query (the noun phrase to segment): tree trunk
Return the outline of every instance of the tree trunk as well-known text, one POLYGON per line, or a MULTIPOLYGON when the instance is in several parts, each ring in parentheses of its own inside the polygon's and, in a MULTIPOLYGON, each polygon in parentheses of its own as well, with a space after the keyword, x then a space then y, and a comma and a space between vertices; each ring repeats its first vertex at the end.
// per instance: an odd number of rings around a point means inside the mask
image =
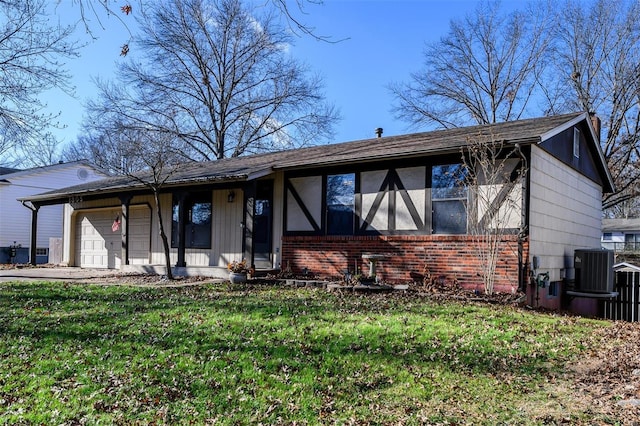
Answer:
POLYGON ((154 198, 156 207, 159 226, 159 230, 164 250, 166 271, 166 275, 169 280, 173 280, 174 279, 171 266, 170 255, 170 249, 167 237, 164 228, 162 215, 159 194, 157 188, 154 192, 154 198))

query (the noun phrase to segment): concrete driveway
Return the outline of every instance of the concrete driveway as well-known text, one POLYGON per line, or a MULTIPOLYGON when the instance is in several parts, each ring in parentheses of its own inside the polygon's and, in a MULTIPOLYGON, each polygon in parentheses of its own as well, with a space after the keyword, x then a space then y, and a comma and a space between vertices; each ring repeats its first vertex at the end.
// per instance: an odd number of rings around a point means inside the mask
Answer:
POLYGON ((96 269, 73 267, 23 267, 25 268, 0 269, 0 282, 15 281, 39 281, 43 280, 56 281, 75 281, 106 277, 111 277, 119 275, 119 271, 104 269, 96 269))

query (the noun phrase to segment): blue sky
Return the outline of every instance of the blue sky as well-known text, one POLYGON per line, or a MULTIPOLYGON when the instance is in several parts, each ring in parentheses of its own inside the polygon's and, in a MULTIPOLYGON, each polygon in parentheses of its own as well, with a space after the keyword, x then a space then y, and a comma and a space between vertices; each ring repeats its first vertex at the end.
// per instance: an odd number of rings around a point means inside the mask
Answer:
MULTIPOLYGON (((298 37, 290 51, 292 55, 306 63, 324 78, 326 98, 341 111, 342 120, 336 127, 335 143, 374 137, 374 128, 383 127, 385 136, 398 135, 416 130, 395 119, 390 111, 393 100, 387 87, 390 82, 408 81, 411 72, 419 70, 425 43, 436 41, 448 31, 450 20, 474 11, 478 0, 325 0, 323 5, 308 5, 305 15, 297 15, 305 22, 316 29, 317 34, 331 36, 335 40, 346 39, 337 43, 320 42, 307 36, 298 37)), ((80 58, 66 63, 72 74, 76 92, 75 98, 55 92, 46 97, 50 110, 61 112, 59 122, 68 128, 54 133, 66 142, 75 140, 83 114, 83 101, 94 96, 95 90, 91 77, 111 78, 116 62, 124 60, 119 56, 120 48, 129 38, 126 28, 114 17, 101 17, 103 30, 93 16, 92 31, 97 40, 93 41, 79 28, 79 38, 89 44, 82 49, 80 58)), ((62 0, 57 12, 64 19, 80 15, 72 0, 62 0)), ((519 4, 521 0, 504 1, 503 5, 513 6, 519 4)))

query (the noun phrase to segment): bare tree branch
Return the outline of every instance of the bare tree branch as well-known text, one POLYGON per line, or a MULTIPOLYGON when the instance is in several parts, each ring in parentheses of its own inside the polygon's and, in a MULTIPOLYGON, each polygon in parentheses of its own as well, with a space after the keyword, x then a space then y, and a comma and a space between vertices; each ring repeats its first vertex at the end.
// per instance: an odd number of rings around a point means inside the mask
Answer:
POLYGON ((552 40, 550 30, 553 25, 552 15, 543 3, 524 11, 516 11, 509 14, 501 13, 499 2, 481 2, 475 13, 451 22, 449 33, 438 42, 427 46, 424 53, 424 65, 421 71, 411 74, 409 83, 391 85, 390 90, 395 95, 398 102, 394 109, 397 117, 415 126, 429 126, 452 127, 469 124, 483 124, 514 120, 527 115, 532 98, 539 89, 536 82, 546 63, 545 56, 552 40))
POLYGON ((636 0, 592 1, 568 0, 552 9, 547 3, 533 2, 524 12, 500 13, 500 3, 481 3, 475 14, 451 23, 449 33, 438 42, 426 47, 424 69, 411 75, 410 82, 390 85, 397 102, 394 110, 397 117, 415 127, 424 126, 452 127, 469 124, 482 124, 514 120, 526 117, 579 111, 596 112, 602 119, 601 146, 615 182, 616 192, 603 196, 603 208, 608 209, 640 195, 640 44, 640 3, 636 0))
POLYGON ((207 160, 305 145, 312 141, 330 137, 338 113, 323 101, 321 79, 309 75, 308 70, 286 53, 286 45, 292 41, 287 32, 276 23, 273 14, 258 16, 255 11, 247 10, 239 0, 221 0, 211 4, 202 0, 174 1, 150 6, 146 9, 140 24, 143 34, 139 42, 138 52, 143 52, 141 61, 124 63, 119 69, 120 85, 100 82, 101 98, 88 104, 92 116, 118 115, 137 128, 152 128, 156 132, 169 134, 186 142, 194 160, 207 160))
POLYGON ((21 161, 31 165, 41 165, 39 159, 29 154, 34 153, 25 147, 32 147, 35 142, 42 140, 51 141, 50 128, 58 126, 56 119, 57 115, 44 112, 46 105, 41 102, 38 96, 45 91, 55 87, 70 93, 73 89, 69 84, 69 75, 64 66, 63 59, 77 57, 78 43, 71 40, 73 27, 61 27, 50 20, 46 13, 47 2, 43 0, 7 0, 0 3, 0 14, 5 18, 0 20, 0 160, 6 164, 16 164, 21 161))
POLYGON ((505 253, 517 254, 517 248, 512 246, 514 240, 509 240, 508 235, 517 235, 520 239, 524 233, 522 219, 522 180, 528 171, 524 155, 520 152, 519 147, 505 146, 496 135, 477 135, 468 139, 467 146, 461 155, 465 170, 463 183, 468 188, 469 194, 467 205, 468 232, 473 238, 475 251, 480 260, 480 268, 478 272, 483 281, 485 293, 492 294, 497 277, 498 262, 505 253))
MULTIPOLYGON (((596 0, 586 8, 584 4, 569 0, 562 9, 564 25, 558 27, 558 46, 554 56, 556 60, 555 76, 571 90, 558 100, 570 109, 596 112, 602 119, 602 132, 601 145, 616 185, 616 193, 604 195, 603 208, 610 209, 640 195, 640 167, 638 151, 640 146, 640 31, 637 20, 640 15, 640 2, 620 0, 610 1, 596 0)), ((636 211, 635 215, 640 215, 640 211, 636 211)))
POLYGON ((87 134, 66 150, 65 155, 68 160, 89 159, 95 164, 115 174, 126 176, 148 188, 154 196, 155 208, 158 218, 160 238, 164 249, 165 263, 168 278, 173 279, 170 257, 170 248, 162 212, 160 193, 166 183, 179 169, 178 165, 184 162, 181 144, 168 134, 160 134, 148 129, 134 129, 122 121, 111 121, 99 131, 87 128, 87 134))
MULTIPOLYGON (((333 40, 331 36, 319 35, 316 28, 304 23, 301 19, 297 18, 295 14, 289 6, 287 0, 271 0, 271 2, 288 20, 291 31, 295 33, 299 32, 303 35, 309 36, 319 41, 330 43, 338 43, 346 40, 349 38, 344 38, 333 40)), ((323 4, 322 0, 296 0, 295 3, 299 12, 303 14, 306 14, 305 8, 306 4, 319 5, 323 4)))

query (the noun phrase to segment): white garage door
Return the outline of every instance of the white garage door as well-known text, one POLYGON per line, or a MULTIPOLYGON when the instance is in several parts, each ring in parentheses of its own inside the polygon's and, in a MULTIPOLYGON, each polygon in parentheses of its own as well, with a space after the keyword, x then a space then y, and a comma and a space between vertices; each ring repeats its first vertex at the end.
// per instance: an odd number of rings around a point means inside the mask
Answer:
MULTIPOLYGON (((75 264, 82 267, 103 268, 112 268, 119 269, 121 265, 121 230, 113 231, 112 226, 121 211, 118 209, 79 213, 76 219, 76 255, 75 264)), ((132 206, 130 210, 129 240, 130 246, 129 255, 131 264, 149 264, 150 229, 150 209, 145 206, 136 208, 132 206)))

